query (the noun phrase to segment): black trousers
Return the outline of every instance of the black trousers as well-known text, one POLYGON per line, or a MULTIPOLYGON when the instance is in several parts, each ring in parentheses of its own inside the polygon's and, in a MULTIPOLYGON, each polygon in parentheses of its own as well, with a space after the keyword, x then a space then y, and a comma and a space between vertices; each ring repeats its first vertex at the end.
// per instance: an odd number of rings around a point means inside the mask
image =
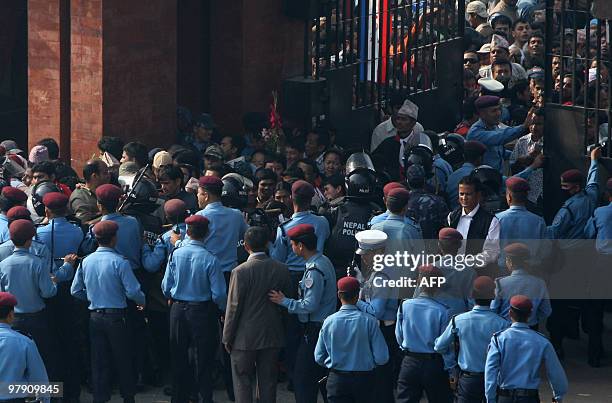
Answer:
POLYGON ((481 403, 486 401, 485 395, 484 374, 469 374, 461 372, 458 382, 456 394, 456 403, 481 403))
POLYGON ((441 355, 434 358, 421 358, 405 355, 402 361, 400 372, 398 380, 397 403, 419 403, 424 391, 427 397, 429 403, 451 403, 453 399, 451 390, 450 389, 448 373, 444 370, 444 365, 441 355))
POLYGON ((50 381, 60 381, 62 377, 59 365, 58 344, 57 335, 55 327, 50 326, 48 313, 46 309, 35 313, 15 313, 15 317, 11 328, 29 334, 36 344, 39 352, 44 363, 50 381))
POLYGON ((318 385, 318 381, 325 376, 325 369, 317 364, 314 359, 314 352, 319 336, 320 327, 310 323, 303 326, 302 337, 297 351, 293 378, 296 403, 316 403, 319 390, 318 385))
POLYGON ((134 398, 135 390, 135 381, 131 348, 132 342, 126 312, 115 312, 111 313, 92 311, 90 315, 89 327, 90 331, 93 398, 94 402, 104 402, 111 399, 111 382, 114 377, 118 377, 121 395, 126 399, 134 398), (114 363, 114 373, 110 363, 114 363))
MULTIPOLYGON (((297 315, 288 315, 286 323, 286 343, 283 356, 284 358, 284 363, 288 375, 291 380, 293 378, 296 360, 297 351, 300 344, 300 338, 302 334, 302 330, 297 315)), ((291 285, 292 289, 297 293, 298 285, 303 276, 304 271, 290 271, 291 285)))
POLYGON ((329 403, 370 403, 375 401, 379 402, 378 398, 374 399, 374 372, 353 373, 349 374, 337 373, 332 370, 329 374, 327 382, 327 398, 329 403))
POLYGON ((540 399, 538 396, 528 397, 518 397, 502 396, 498 396, 497 398, 497 402, 500 403, 540 403, 540 399))
POLYGON ((214 355, 218 344, 217 335, 217 320, 214 306, 211 302, 201 303, 188 303, 174 302, 170 311, 170 346, 172 369, 173 403, 182 403, 188 401, 192 390, 198 390, 204 403, 212 402, 213 387, 211 377, 211 370, 214 360, 214 355), (195 371, 189 365, 189 356, 190 346, 193 354, 193 360, 195 367, 195 371), (194 373, 196 386, 190 384, 194 373))
POLYGON ((395 403, 394 392, 399 370, 399 347, 395 335, 395 325, 387 326, 381 325, 380 328, 387 345, 389 353, 389 360, 386 364, 377 367, 374 371, 374 389, 377 402, 384 403, 395 403))
MULTIPOLYGON (((231 360, 230 356, 225 349, 223 345, 220 344, 219 347, 221 352, 222 364, 223 377, 227 392, 229 400, 233 401, 235 400, 233 382, 233 377, 231 360)), ((229 294, 229 286, 231 278, 231 272, 223 272, 226 284, 226 293, 229 294)), ((219 326, 220 332, 219 337, 219 341, 222 341, 223 324, 220 323, 219 326)))

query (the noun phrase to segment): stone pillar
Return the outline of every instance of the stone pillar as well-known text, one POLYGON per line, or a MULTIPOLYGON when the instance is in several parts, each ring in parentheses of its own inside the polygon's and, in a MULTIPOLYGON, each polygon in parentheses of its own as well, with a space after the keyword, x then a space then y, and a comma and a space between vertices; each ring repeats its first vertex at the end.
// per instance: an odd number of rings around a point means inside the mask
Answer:
POLYGON ((230 2, 210 1, 211 47, 211 88, 210 97, 211 111, 218 125, 229 132, 238 132, 242 130, 241 117, 243 113, 251 111, 267 112, 271 101, 271 90, 276 90, 280 93, 282 80, 302 73, 303 63, 303 34, 304 24, 302 20, 290 18, 283 14, 282 0, 235 0, 230 2))

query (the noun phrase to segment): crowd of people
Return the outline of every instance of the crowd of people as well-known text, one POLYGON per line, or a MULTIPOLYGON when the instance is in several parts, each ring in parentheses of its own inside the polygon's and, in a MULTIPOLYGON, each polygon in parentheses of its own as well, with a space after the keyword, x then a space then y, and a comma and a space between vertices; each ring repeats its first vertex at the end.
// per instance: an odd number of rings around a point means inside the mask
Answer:
MULTIPOLYGON (((579 320, 588 336, 588 365, 600 368, 604 356, 602 334, 607 292, 595 278, 573 276, 577 267, 593 266, 601 272, 612 266, 612 179, 600 178, 601 134, 608 131, 604 116, 589 114, 590 170, 569 169, 558 178, 567 198, 550 224, 543 216, 544 69, 543 4, 534 0, 472 1, 466 4, 466 24, 473 28, 464 55, 464 117, 452 133, 437 134, 419 124, 419 106, 404 96, 392 95, 386 117, 373 131, 369 151, 336 142, 336 130, 324 121, 311 129, 282 129, 276 116, 252 112, 243 116, 243 134, 225 134, 207 112, 194 117, 187 109, 179 108, 176 144, 162 149, 107 136, 101 138, 94 156, 77 172, 61 158, 56 141, 44 138, 27 153, 13 139, 1 142, 0 249, 0 383, 63 382, 63 402, 79 402, 83 385, 90 389, 95 403, 109 401, 115 384, 127 403, 148 385, 163 386, 173 402, 212 401, 216 383, 224 383, 229 400, 275 402, 278 381, 286 382, 298 403, 315 403, 320 392, 329 402, 419 402, 424 392, 430 402, 539 402, 540 366, 545 365, 554 401, 562 400, 569 386, 562 366, 564 337, 577 338, 579 320), (410 269, 384 258, 404 254, 437 256, 410 269), (545 323, 551 340, 537 331, 545 323)), ((553 57, 554 99, 564 104, 607 105, 607 64, 591 63, 594 38, 605 38, 605 24, 599 21, 556 21, 554 26, 588 26, 570 34, 559 30, 559 51, 578 48, 582 63, 569 65, 561 54, 553 57)), ((23 402, 25 397, 0 390, 0 401, 23 402)))

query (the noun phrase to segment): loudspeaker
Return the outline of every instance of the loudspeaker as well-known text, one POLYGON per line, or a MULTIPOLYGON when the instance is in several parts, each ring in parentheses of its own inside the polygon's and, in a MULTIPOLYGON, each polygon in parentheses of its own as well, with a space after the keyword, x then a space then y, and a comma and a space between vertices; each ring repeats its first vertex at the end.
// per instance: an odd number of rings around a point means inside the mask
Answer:
POLYGON ((310 129, 312 125, 313 118, 325 114, 327 101, 326 86, 327 79, 323 78, 316 80, 310 78, 296 77, 284 80, 282 88, 282 116, 294 121, 304 127, 310 129))

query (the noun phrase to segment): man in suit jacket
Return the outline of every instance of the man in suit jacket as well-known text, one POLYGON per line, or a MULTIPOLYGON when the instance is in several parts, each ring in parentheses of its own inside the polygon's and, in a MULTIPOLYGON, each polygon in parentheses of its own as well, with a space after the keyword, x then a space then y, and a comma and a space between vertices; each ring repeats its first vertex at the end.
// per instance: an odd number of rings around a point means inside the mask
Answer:
POLYGON ((277 365, 279 351, 285 345, 285 339, 282 308, 268 300, 269 290, 279 290, 288 295, 296 294, 291 289, 291 280, 287 266, 267 256, 266 251, 268 240, 267 231, 262 227, 250 227, 245 233, 244 238, 245 248, 249 254, 247 261, 233 269, 230 282, 223 335, 223 340, 226 350, 230 353, 236 403, 249 403, 253 402, 251 380, 256 374, 258 402, 267 403, 276 401, 277 365))

